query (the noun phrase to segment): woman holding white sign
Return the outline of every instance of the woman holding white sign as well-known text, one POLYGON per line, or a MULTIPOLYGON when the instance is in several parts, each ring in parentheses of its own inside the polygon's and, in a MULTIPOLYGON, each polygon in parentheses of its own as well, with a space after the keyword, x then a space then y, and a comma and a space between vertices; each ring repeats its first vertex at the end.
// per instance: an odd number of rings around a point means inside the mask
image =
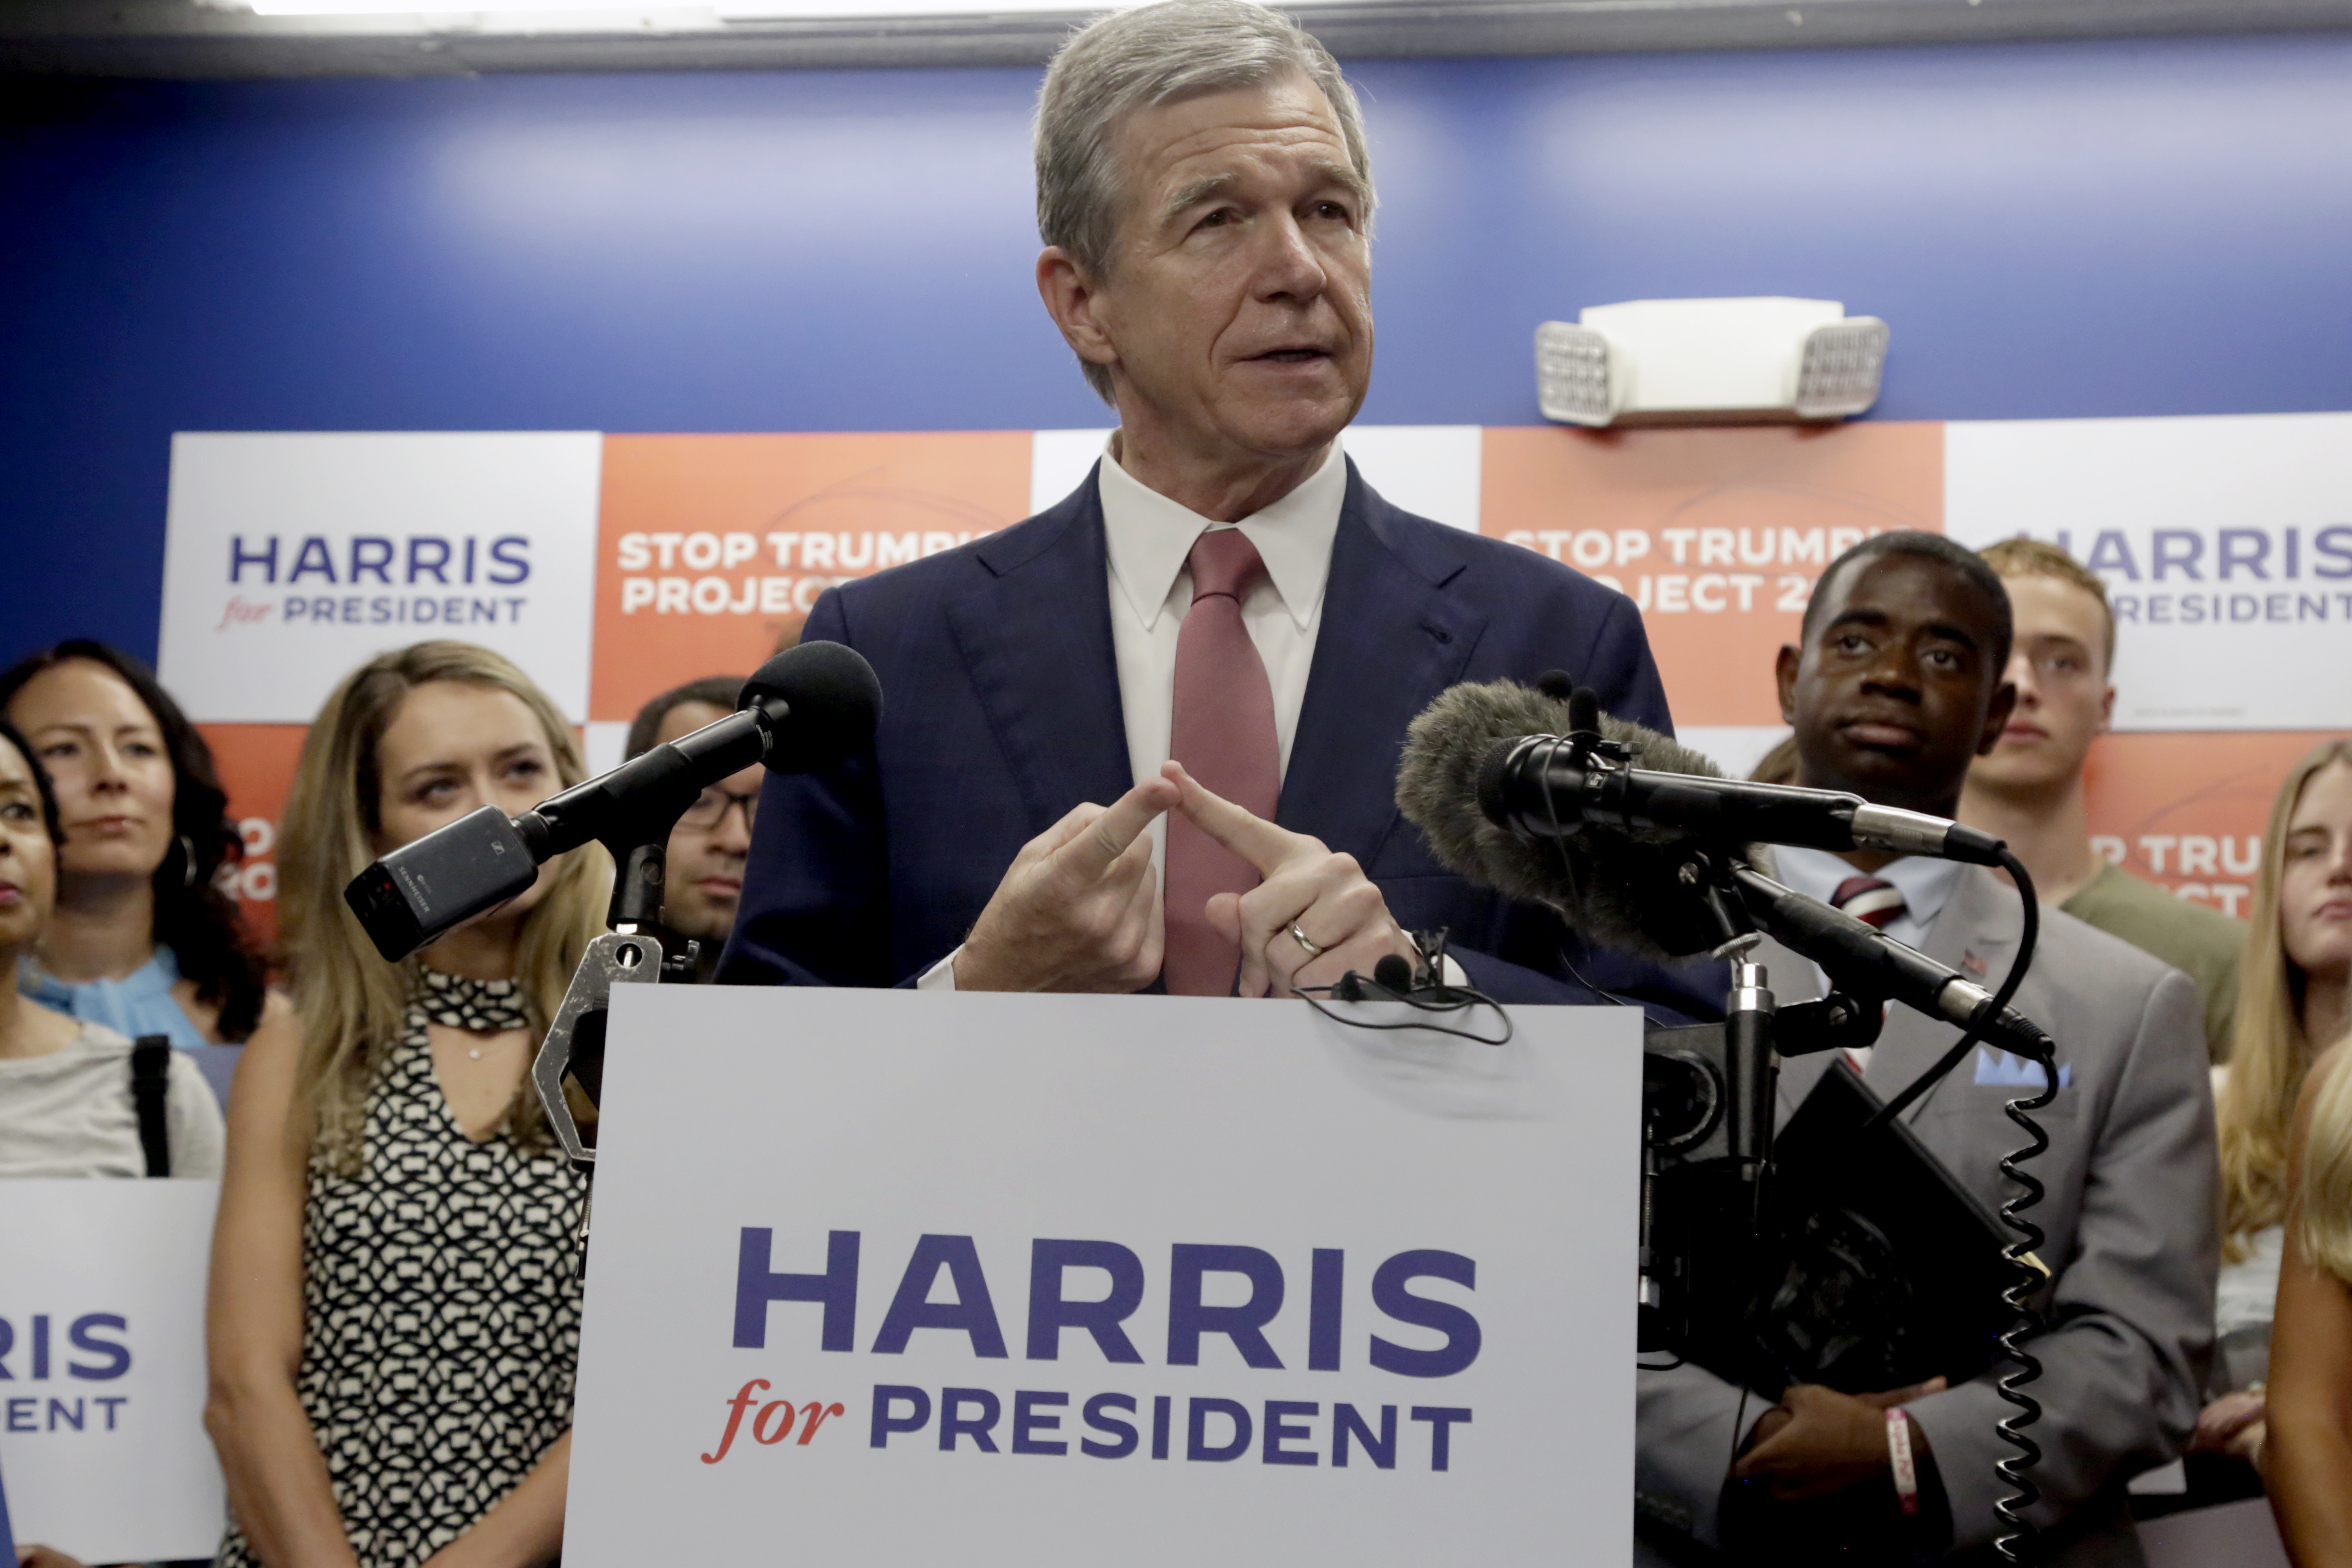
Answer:
POLYGON ((230 1112, 229 1158, 215 1244, 209 1326, 214 1391, 208 1415, 235 1516, 219 1563, 451 1568, 551 1562, 561 1550, 579 1301, 571 1245, 583 1188, 551 1141, 526 1077, 531 1053, 601 916, 610 883, 610 858, 593 846, 548 862, 531 889, 395 966, 381 960, 341 896, 348 880, 374 858, 486 804, 519 813, 585 774, 570 726, 544 694, 502 656, 466 644, 435 641, 381 656, 341 682, 309 732, 283 825, 280 891, 299 1026, 263 1026, 238 1068, 230 1112))

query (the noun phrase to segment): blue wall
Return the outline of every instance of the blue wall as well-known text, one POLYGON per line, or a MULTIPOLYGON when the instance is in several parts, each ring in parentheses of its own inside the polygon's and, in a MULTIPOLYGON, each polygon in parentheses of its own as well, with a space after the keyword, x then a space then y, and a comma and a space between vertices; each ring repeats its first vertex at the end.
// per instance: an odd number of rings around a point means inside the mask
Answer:
MULTIPOLYGON (((0 657, 75 632, 153 651, 170 433, 183 429, 580 428, 639 431, 1039 427, 1102 420, 1034 299, 1026 123, 1034 72, 948 72, 509 78, 118 87, 43 121, 0 128, 0 657)), ((2352 38, 2331 37, 1905 50, 1375 63, 1360 66, 1383 199, 1376 278, 1382 340, 1367 421, 1532 424, 1530 330, 1584 304, 1643 296, 1793 293, 1840 299, 1895 327, 1882 417, 1960 418, 2352 409, 2352 38)))

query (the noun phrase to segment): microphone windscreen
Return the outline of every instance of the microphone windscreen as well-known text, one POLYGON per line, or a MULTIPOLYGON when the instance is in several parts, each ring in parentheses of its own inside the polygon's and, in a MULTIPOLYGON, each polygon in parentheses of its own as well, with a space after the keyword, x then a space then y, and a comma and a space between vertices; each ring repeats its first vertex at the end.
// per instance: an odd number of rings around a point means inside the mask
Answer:
POLYGON ((1490 820, 1480 801, 1499 784, 1496 757, 1507 742, 1526 734, 1562 732, 1566 722, 1566 705, 1513 681, 1457 685, 1442 693, 1410 726, 1400 763, 1396 800, 1405 817, 1422 830, 1439 862, 1467 879, 1518 899, 1554 902, 1559 892, 1556 868, 1537 848, 1523 844, 1490 820))
POLYGON ((1560 700, 1567 700, 1577 689, 1574 678, 1566 670, 1555 668, 1543 672, 1537 679, 1537 689, 1546 697, 1560 700))
POLYGON ((738 706, 777 698, 788 704, 789 713, 774 732, 764 763, 772 771, 783 773, 809 773, 830 767, 870 742, 882 712, 883 698, 880 683, 869 663, 854 649, 837 643, 821 641, 800 644, 775 655, 745 682, 738 706))
MULTIPOLYGON (((1396 799, 1405 817, 1422 830, 1438 861, 1466 879, 1513 898, 1549 905, 1579 933, 1602 944, 1657 960, 1707 951, 1720 940, 1702 901, 1677 880, 1679 832, 1590 826, 1557 838, 1525 841, 1495 822, 1509 748, 1530 734, 1564 734, 1572 728, 1570 704, 1510 681, 1459 685, 1443 693, 1410 727, 1400 766, 1396 799)), ((1722 771, 1706 757, 1651 729, 1602 714, 1596 726, 1603 737, 1634 750, 1637 766, 1720 778, 1722 771)))

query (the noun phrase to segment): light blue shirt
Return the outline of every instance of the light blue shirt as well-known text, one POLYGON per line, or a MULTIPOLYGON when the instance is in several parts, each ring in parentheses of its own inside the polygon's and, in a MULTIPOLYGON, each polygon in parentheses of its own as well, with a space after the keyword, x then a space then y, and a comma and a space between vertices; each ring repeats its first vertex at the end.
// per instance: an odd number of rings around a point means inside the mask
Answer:
POLYGON ((196 1049, 209 1043, 180 1006, 173 992, 181 976, 173 952, 167 946, 159 944, 152 960, 125 977, 69 984, 46 973, 28 958, 19 965, 18 990, 44 1005, 83 1021, 100 1023, 130 1039, 163 1034, 178 1048, 196 1049))
POLYGON ((19 963, 18 991, 39 1004, 83 1022, 100 1024, 132 1040, 151 1035, 164 1035, 174 1047, 191 1052, 225 1107, 227 1097, 229 1076, 241 1047, 212 1046, 179 1005, 173 989, 182 977, 173 950, 160 942, 151 961, 124 977, 69 984, 46 973, 29 959, 19 963))

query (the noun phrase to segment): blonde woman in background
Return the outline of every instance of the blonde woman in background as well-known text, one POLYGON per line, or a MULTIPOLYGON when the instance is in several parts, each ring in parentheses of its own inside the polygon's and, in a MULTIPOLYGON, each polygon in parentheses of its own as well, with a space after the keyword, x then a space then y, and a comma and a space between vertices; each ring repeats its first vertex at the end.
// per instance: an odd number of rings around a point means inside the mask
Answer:
POLYGON ((257 1032, 234 1080, 226 1172, 214 1247, 208 1322, 212 1391, 206 1419, 222 1460, 233 1516, 219 1563, 401 1568, 546 1563, 560 1552, 579 1310, 571 1243, 582 1192, 527 1086, 529 1058, 584 945, 598 931, 612 877, 609 858, 593 846, 548 863, 530 889, 396 965, 381 960, 341 896, 348 880, 373 858, 487 804, 520 813, 585 773, 570 727, 542 692, 500 655, 459 642, 429 642, 378 657, 342 682, 310 730, 282 826, 279 893, 299 1025, 257 1032))
MULTIPOLYGON (((2271 1359, 2268 1427, 2262 1465, 2271 1501, 2290 1560, 2299 1568, 2352 1568, 2352 1074, 2340 1070, 2347 1046, 2340 1043, 2326 1051, 2310 1072, 2296 1111, 2292 1192, 2271 1359)), ((2340 880, 2352 892, 2352 873, 2340 880)))
POLYGON ((2284 779, 2266 828, 2262 871, 2253 897, 2229 1063, 2217 1073, 2217 1114, 2223 1194, 2225 1250, 2217 1301, 2216 1388, 2224 1391, 2200 1416, 2195 1447, 2259 1461, 2264 1441, 2272 1325, 2283 1257, 2289 1256, 2290 1131, 2315 1058, 2352 1026, 2347 991, 2352 984, 2352 740, 2323 743, 2304 757, 2284 779))

